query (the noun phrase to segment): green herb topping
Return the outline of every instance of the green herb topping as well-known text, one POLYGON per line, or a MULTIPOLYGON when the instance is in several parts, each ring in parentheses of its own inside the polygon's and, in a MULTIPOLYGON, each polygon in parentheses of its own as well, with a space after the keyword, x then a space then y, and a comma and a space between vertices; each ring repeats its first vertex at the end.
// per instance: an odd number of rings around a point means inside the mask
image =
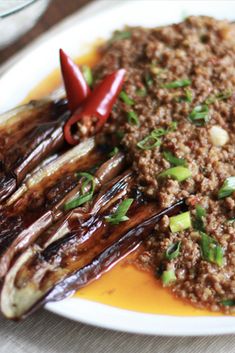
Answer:
POLYGON ((127 115, 128 123, 132 125, 137 125, 138 127, 139 123, 139 119, 137 115, 134 111, 130 111, 126 113, 128 114, 127 115))
POLYGON ((175 243, 172 243, 167 249, 165 253, 165 256, 167 260, 171 260, 177 258, 179 256, 180 252, 181 242, 179 241, 175 243))
POLYGON ((66 211, 80 206, 87 202, 91 200, 93 196, 95 188, 95 178, 91 174, 84 172, 82 173, 78 173, 77 176, 82 178, 81 193, 81 195, 75 198, 68 202, 64 205, 64 208, 66 211))
POLYGON ((204 104, 205 105, 200 105, 196 106, 190 114, 189 117, 189 119, 194 125, 199 126, 204 126, 209 120, 209 110, 208 106, 204 104))
POLYGON ((204 232, 205 230, 205 228, 203 218, 204 217, 206 216, 206 210, 200 205, 196 205, 196 215, 195 219, 193 223, 193 228, 196 230, 204 232))
POLYGON ((136 90, 136 94, 141 97, 146 97, 147 93, 147 89, 144 87, 136 90))
POLYGON ((171 132, 175 130, 177 126, 177 122, 172 122, 169 126, 169 128, 165 129, 163 128, 155 129, 147 136, 144 139, 137 143, 137 146, 141 149, 145 150, 149 150, 161 145, 161 141, 160 137, 163 136, 164 136, 171 132))
POLYGON ((152 77, 150 73, 146 73, 145 76, 145 82, 148 87, 151 87, 152 86, 154 82, 152 77))
POLYGON ((184 80, 178 80, 167 83, 162 85, 163 88, 172 89, 177 88, 186 87, 190 85, 191 85, 191 80, 187 79, 182 79, 184 80))
POLYGON ((228 307, 235 306, 235 299, 227 299, 223 300, 219 303, 225 306, 230 306, 228 307))
POLYGON ((124 103, 128 105, 129 106, 135 105, 133 104, 135 103, 134 100, 129 97, 125 91, 121 91, 120 96, 120 97, 124 103))
POLYGON ((89 86, 91 87, 93 83, 93 78, 92 71, 90 67, 86 65, 83 65, 82 68, 83 75, 88 85, 89 86))
POLYGON ((120 40, 129 39, 131 38, 131 32, 129 31, 117 31, 119 30, 115 31, 110 41, 112 42, 120 40))
POLYGON ((158 175, 158 178, 164 178, 169 177, 176 180, 180 182, 185 180, 189 178, 192 174, 190 170, 188 168, 181 166, 177 166, 168 169, 162 172, 158 175))
POLYGON ((208 97, 205 101, 206 104, 208 105, 214 103, 215 101, 219 101, 226 100, 231 97, 233 93, 229 90, 225 90, 224 92, 221 92, 212 96, 208 97))
POLYGON ((172 269, 173 270, 163 271, 161 278, 163 284, 167 286, 168 285, 175 281, 176 280, 175 271, 172 269))
POLYGON ((175 156, 169 151, 164 151, 163 154, 164 158, 173 166, 185 166, 186 168, 187 164, 186 162, 185 159, 181 158, 179 158, 175 156))
POLYGON ((190 212, 188 211, 178 215, 170 217, 170 229, 172 233, 180 232, 181 231, 187 229, 191 227, 191 219, 190 212))
POLYGON ((121 222, 129 220, 129 219, 126 215, 130 207, 133 202, 133 199, 129 198, 130 199, 125 199, 118 207, 115 213, 109 216, 107 216, 105 217, 106 221, 112 224, 112 225, 116 225, 120 223, 121 222))
POLYGON ((109 157, 113 157, 115 155, 119 152, 119 148, 118 147, 114 147, 112 151, 109 153, 109 157))
POLYGON ((228 177, 224 182, 218 193, 218 198, 221 199, 230 196, 235 190, 235 176, 231 176, 233 177, 228 177))
POLYGON ((223 250, 222 248, 215 239, 203 232, 200 232, 201 236, 201 250, 203 259, 209 262, 217 264, 218 266, 222 266, 224 261, 223 260, 223 250))

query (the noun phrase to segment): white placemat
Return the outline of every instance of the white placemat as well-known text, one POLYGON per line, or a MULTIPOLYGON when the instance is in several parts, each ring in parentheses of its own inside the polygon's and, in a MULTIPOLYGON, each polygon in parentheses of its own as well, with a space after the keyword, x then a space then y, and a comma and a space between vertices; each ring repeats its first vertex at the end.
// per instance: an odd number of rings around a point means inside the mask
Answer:
MULTIPOLYGON (((41 310, 26 320, 21 322, 13 322, 0 318, 0 353, 77 353, 140 353, 235 353, 235 336, 231 335, 224 336, 191 338, 174 338, 154 337, 115 332, 93 327, 68 320, 50 313, 44 310, 41 310)), ((0 68, 0 74, 8 68, 29 50, 39 42, 51 36, 69 26, 74 22, 103 9, 109 6, 116 6, 121 0, 101 0, 93 3, 77 13, 62 22, 12 58, 0 68)))

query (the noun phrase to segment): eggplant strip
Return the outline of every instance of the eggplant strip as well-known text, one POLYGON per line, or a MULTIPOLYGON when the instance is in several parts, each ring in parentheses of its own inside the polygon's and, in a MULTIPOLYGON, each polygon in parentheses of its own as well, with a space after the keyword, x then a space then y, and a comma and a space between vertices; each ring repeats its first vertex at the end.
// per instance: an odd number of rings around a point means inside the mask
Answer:
POLYGON ((64 170, 68 171, 73 171, 75 166, 79 159, 86 155, 94 149, 95 149, 95 142, 94 137, 86 140, 78 145, 70 149, 47 165, 43 167, 29 177, 25 181, 12 196, 8 199, 6 204, 9 205, 13 204, 27 192, 31 189, 37 186, 41 183, 46 179, 59 172, 63 174, 64 170))
POLYGON ((93 234, 88 241, 81 242, 76 249, 76 237, 71 233, 70 237, 55 253, 52 248, 50 253, 46 253, 47 249, 42 253, 36 247, 30 248, 22 254, 6 275, 3 286, 1 296, 1 309, 4 315, 9 318, 17 318, 24 317, 28 312, 33 310, 40 304, 53 300, 58 300, 66 297, 99 276, 105 271, 115 262, 125 255, 151 233, 156 223, 166 214, 170 215, 177 212, 185 204, 182 200, 168 209, 161 211, 158 210, 155 204, 142 205, 138 207, 133 207, 128 221, 116 226, 111 226, 100 219, 93 226, 89 228, 88 232, 92 232, 93 234), (96 239, 100 239, 99 243, 96 239))
POLYGON ((14 188, 5 187, 12 181, 14 181, 15 189, 30 171, 34 169, 42 160, 62 147, 64 143, 63 128, 64 124, 69 117, 69 113, 64 113, 60 119, 53 123, 47 123, 39 125, 29 136, 26 136, 24 140, 20 142, 20 146, 17 146, 9 152, 11 154, 6 154, 4 167, 6 175, 0 176, 0 202, 3 201, 13 192, 14 188))
MULTIPOLYGON (((15 256, 23 251, 30 245, 35 242, 38 237, 48 228, 54 223, 59 221, 63 216, 66 212, 64 210, 64 204, 80 194, 81 188, 81 184, 79 184, 56 205, 53 209, 46 212, 35 222, 28 228, 19 233, 11 244, 3 254, 0 258, 0 280, 4 277, 9 268, 12 261, 15 256)), ((97 181, 96 186, 96 191, 98 191, 102 185, 108 182, 121 172, 125 165, 125 157, 123 153, 119 153, 118 155, 114 156, 109 160, 101 165, 101 167, 96 171, 95 176, 97 181)), ((49 244, 45 244, 46 247, 49 244)))

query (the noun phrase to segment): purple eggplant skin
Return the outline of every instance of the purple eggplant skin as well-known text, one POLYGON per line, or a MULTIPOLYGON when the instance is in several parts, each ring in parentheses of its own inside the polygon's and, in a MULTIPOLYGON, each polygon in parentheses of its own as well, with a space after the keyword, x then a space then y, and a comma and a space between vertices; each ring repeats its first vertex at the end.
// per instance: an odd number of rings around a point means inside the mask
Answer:
POLYGON ((57 151, 63 147, 65 143, 63 132, 63 127, 70 115, 70 112, 65 112, 59 119, 53 122, 45 123, 40 125, 20 142, 20 147, 19 145, 9 151, 5 157, 5 163, 3 162, 4 173, 0 177, 0 202, 2 202, 8 198, 17 188, 28 173, 34 169, 40 162, 51 154, 57 151))
POLYGON ((34 304, 32 306, 28 311, 24 313, 19 317, 12 318, 10 319, 17 320, 25 318, 43 305, 49 302, 58 301, 72 295, 81 288, 100 277, 100 276, 111 268, 119 261, 141 244, 143 240, 149 236, 153 230, 157 222, 165 215, 171 216, 180 212, 186 209, 185 201, 181 200, 170 207, 161 211, 156 212, 152 216, 130 229, 116 241, 104 249, 103 251, 93 258, 90 263, 69 275, 66 278, 59 282, 34 304))

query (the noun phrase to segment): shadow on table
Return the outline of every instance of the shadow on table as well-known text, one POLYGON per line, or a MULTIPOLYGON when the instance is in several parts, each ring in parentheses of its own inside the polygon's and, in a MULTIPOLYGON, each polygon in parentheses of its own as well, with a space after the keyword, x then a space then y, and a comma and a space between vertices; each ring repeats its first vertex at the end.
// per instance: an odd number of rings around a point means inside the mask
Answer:
POLYGON ((230 353, 234 352, 235 342, 235 336, 230 335, 226 336, 192 338, 188 337, 177 338, 175 337, 155 337, 123 333, 111 331, 94 327, 71 321, 60 317, 43 310, 41 310, 24 321, 18 322, 13 322, 0 318, 0 353, 39 353, 54 353, 73 353, 77 352, 82 353, 121 353, 125 352, 136 353, 152 353, 156 352, 163 353, 214 353, 223 352, 230 353))

